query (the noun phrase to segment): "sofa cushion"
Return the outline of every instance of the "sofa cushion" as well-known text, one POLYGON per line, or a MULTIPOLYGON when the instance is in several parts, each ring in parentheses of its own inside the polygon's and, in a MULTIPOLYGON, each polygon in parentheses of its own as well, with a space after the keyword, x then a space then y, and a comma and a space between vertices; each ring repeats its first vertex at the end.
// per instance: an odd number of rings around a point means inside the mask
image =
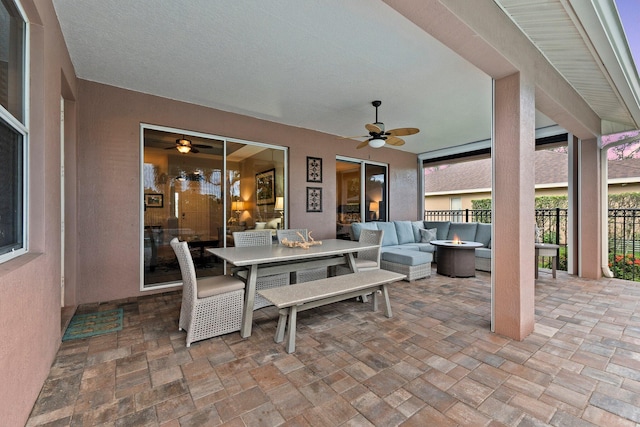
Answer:
POLYGON ((412 221, 411 223, 414 236, 414 242, 420 242, 421 238, 420 234, 419 229, 423 229, 425 228, 424 221, 412 221))
POLYGON ((447 237, 448 240, 452 240, 457 236, 460 240, 467 241, 474 241, 478 223, 459 223, 455 222, 450 225, 447 237))
POLYGON ((399 249, 394 249, 381 253, 381 259, 389 262, 393 262, 399 264, 412 266, 425 264, 432 262, 432 255, 427 252, 415 251, 399 249))
POLYGON ((383 235, 383 239, 382 246, 396 245, 399 243, 397 237, 395 225, 393 223, 385 222, 376 222, 377 228, 378 230, 382 230, 384 231, 383 235))
POLYGON ((491 259, 491 249, 485 248, 476 248, 475 251, 475 256, 479 258, 491 259))
POLYGON ((438 228, 437 235, 437 240, 443 240, 447 239, 448 233, 451 223, 450 221, 424 221, 424 226, 423 228, 427 229, 438 228))
POLYGON ((351 226, 352 238, 357 241, 360 237, 361 231, 363 229, 373 230, 377 230, 378 229, 375 222, 366 222, 364 223, 358 222, 356 223, 352 223, 351 226))
POLYGON ((420 251, 425 252, 433 253, 435 250, 435 246, 432 245, 428 243, 415 243, 417 244, 413 244, 418 247, 420 251))
POLYGON ((438 229, 435 228, 431 229, 420 229, 421 239, 420 243, 429 243, 434 240, 438 240, 436 238, 437 234, 437 230, 438 229))
POLYGON ((491 224, 478 223, 475 237, 474 241, 481 243, 486 247, 491 247, 489 246, 491 239, 491 224))
POLYGON ((413 243, 415 242, 412 226, 410 221, 393 221, 396 231, 398 242, 398 244, 413 243))

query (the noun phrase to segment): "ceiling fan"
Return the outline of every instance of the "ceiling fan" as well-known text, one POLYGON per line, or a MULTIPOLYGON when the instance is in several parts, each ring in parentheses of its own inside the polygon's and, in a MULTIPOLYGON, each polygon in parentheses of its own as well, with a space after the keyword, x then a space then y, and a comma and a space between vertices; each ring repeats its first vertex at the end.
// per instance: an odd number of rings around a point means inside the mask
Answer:
POLYGON ((385 131, 384 123, 378 121, 378 108, 381 104, 381 101, 377 100, 372 102, 372 104, 376 110, 375 122, 372 124, 366 124, 365 127, 370 135, 360 136, 356 138, 367 138, 366 140, 361 142, 356 148, 360 149, 368 145, 373 148, 380 148, 386 144, 394 146, 401 146, 405 144, 405 141, 398 136, 403 136, 412 135, 419 132, 419 128, 398 128, 385 131))
POLYGON ((175 147, 169 147, 165 149, 177 149, 181 153, 185 154, 190 152, 193 153, 199 153, 199 150, 196 148, 211 148, 210 146, 201 144, 193 144, 188 138, 187 140, 183 134, 182 138, 176 139, 175 147))

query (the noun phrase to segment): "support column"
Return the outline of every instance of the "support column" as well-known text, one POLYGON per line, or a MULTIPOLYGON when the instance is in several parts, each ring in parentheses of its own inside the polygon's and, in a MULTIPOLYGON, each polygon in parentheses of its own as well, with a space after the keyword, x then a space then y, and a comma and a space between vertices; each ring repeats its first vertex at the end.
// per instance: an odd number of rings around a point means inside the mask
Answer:
POLYGON ((493 229, 492 244, 493 251, 492 286, 492 328, 497 333, 521 341, 533 331, 535 321, 534 288, 535 186, 535 88, 531 81, 520 72, 495 81, 494 92, 494 134, 492 151, 493 167, 492 216, 493 229))
POLYGON ((581 140, 579 148, 579 182, 578 213, 579 217, 578 230, 578 273, 581 278, 598 279, 603 275, 601 269, 603 261, 601 257, 601 205, 602 201, 601 192, 601 182, 602 176, 600 164, 600 150, 597 139, 581 140))
POLYGON ((568 195, 567 234, 567 273, 577 275, 578 273, 578 230, 579 218, 578 214, 579 186, 579 139, 575 136, 569 133, 568 138, 568 195))

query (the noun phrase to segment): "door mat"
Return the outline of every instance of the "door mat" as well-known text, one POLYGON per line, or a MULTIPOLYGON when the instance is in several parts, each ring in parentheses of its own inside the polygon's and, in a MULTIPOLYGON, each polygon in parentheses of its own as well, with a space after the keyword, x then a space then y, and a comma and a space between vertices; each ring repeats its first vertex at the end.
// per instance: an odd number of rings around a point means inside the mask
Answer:
POLYGON ((82 314, 77 314, 73 316, 63 336, 62 341, 66 341, 76 339, 86 338, 122 330, 123 326, 123 307, 118 309, 82 314))

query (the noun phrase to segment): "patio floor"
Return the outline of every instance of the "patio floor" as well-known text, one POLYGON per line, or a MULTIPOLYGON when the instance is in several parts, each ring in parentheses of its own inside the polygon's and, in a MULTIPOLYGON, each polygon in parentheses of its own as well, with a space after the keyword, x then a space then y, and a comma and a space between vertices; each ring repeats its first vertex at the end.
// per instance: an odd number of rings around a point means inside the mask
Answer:
MULTIPOLYGON (((506 426, 636 426, 640 421, 640 284, 615 279, 583 280, 559 272, 557 280, 542 272, 536 283, 536 331, 520 343, 490 332, 490 275, 479 272, 476 278, 454 279, 436 275, 434 268, 432 278, 390 286, 393 319, 370 311, 370 305, 348 301, 299 313, 296 353, 286 354, 283 345, 272 342, 278 317, 275 307, 268 307, 255 312, 253 334, 248 340, 241 339, 238 332, 192 344, 188 350, 185 346, 185 333, 177 329, 180 301, 180 291, 102 304, 99 309, 124 307, 125 325, 121 332, 62 343, 27 425, 204 426, 372 426, 452 426, 457 425, 506 426)), ((96 310, 96 306, 82 306, 79 310, 96 310)))

